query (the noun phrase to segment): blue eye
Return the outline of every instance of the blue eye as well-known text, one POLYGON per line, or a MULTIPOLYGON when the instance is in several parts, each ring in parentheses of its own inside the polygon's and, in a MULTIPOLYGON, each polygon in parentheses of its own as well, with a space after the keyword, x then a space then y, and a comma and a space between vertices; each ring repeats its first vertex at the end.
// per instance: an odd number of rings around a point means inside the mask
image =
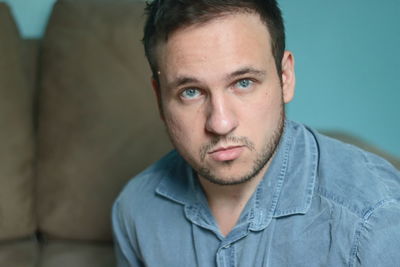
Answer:
POLYGON ((240 89, 246 89, 250 87, 253 83, 254 82, 248 79, 241 79, 243 80, 238 80, 240 81, 236 82, 236 87, 238 87, 240 89))
POLYGON ((192 88, 187 88, 189 89, 185 89, 181 94, 181 98, 182 97, 186 99, 193 99, 199 97, 201 93, 200 92, 198 89, 192 88))

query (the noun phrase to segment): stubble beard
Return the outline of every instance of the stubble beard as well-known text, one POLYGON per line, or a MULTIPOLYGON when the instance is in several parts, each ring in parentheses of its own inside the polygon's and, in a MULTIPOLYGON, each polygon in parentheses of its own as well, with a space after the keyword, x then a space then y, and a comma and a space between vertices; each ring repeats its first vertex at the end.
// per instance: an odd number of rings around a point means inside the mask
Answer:
MULTIPOLYGON (((280 116, 278 124, 271 137, 269 140, 267 140, 261 152, 257 153, 257 158, 253 161, 253 165, 250 171, 246 174, 242 176, 238 177, 222 178, 215 175, 212 170, 206 167, 198 167, 192 166, 196 170, 197 174, 210 182, 217 185, 226 186, 242 184, 247 182, 251 180, 259 174, 270 161, 273 157, 278 146, 284 130, 285 112, 284 104, 282 102, 280 116)), ((232 137, 238 141, 242 140, 242 141, 247 148, 254 151, 254 146, 251 141, 243 137, 238 137, 240 138, 232 137)), ((205 151, 215 143, 216 144, 220 139, 217 138, 207 145, 201 150, 200 155, 203 159, 205 151)), ((233 161, 229 161, 222 163, 228 166, 235 163, 233 161)))

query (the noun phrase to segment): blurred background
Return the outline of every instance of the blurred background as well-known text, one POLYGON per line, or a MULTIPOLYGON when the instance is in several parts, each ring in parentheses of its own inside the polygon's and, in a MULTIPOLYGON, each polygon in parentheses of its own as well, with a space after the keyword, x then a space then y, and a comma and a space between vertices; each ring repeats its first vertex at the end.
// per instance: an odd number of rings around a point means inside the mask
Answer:
MULTIPOLYGON (((375 1, 369 0, 341 0, 331 1, 309 0, 296 1, 290 0, 280 0, 281 5, 286 22, 288 49, 294 52, 296 61, 297 83, 295 100, 287 107, 289 118, 306 124, 314 128, 325 131, 342 132, 362 140, 383 150, 394 156, 400 157, 400 110, 399 106, 400 92, 400 55, 397 51, 400 47, 400 1, 396 0, 375 1)), ((11 7, 21 33, 26 38, 39 38, 43 36, 48 18, 55 0, 0 0, 0 2, 7 2, 11 7)))

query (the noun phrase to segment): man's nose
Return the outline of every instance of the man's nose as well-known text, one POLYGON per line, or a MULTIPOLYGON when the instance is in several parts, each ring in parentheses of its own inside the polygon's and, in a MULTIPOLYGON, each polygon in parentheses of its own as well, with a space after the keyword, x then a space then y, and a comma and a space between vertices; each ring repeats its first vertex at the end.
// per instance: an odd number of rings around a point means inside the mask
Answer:
POLYGON ((208 104, 207 116, 206 125, 206 130, 210 133, 221 136, 225 136, 232 132, 238 125, 238 122, 233 104, 228 101, 223 95, 218 96, 213 96, 208 104))

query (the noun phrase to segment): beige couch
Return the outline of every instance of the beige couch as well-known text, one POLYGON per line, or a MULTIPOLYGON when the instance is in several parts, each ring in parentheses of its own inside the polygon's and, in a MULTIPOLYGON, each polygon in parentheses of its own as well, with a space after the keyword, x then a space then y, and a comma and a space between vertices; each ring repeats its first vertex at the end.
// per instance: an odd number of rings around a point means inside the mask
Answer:
POLYGON ((103 267, 115 266, 110 225, 110 210, 113 200, 127 180, 171 148, 159 118, 149 80, 150 74, 140 41, 142 35, 143 3, 126 0, 60 0, 55 6, 43 40, 21 40, 7 5, 0 3, 0 211, 0 267, 103 267))
POLYGON ((113 200, 126 181, 170 149, 170 145, 159 117, 149 81, 150 73, 144 57, 141 42, 144 3, 122 0, 62 0, 55 5, 43 40, 21 40, 10 11, 4 3, 0 3, 0 210, 0 267, 62 267, 115 266, 110 225, 110 211, 113 200))

